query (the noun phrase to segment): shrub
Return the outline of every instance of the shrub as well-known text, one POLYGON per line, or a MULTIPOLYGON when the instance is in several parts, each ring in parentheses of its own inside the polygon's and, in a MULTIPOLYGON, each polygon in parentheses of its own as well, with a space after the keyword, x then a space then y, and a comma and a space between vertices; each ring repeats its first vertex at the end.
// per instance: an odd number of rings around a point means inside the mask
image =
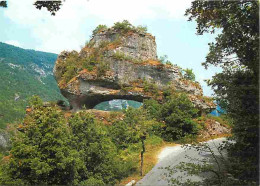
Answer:
POLYGON ((133 26, 129 21, 125 20, 121 21, 123 22, 116 22, 113 27, 115 30, 119 30, 125 32, 129 32, 127 31, 133 30, 134 27, 133 26))
POLYGON ((195 75, 192 69, 187 69, 189 68, 183 70, 184 76, 184 78, 188 80, 195 81, 195 75))
MULTIPOLYGON (((109 65, 103 61, 103 57, 102 52, 103 48, 93 48, 88 54, 88 55, 84 57, 80 57, 80 55, 75 51, 70 52, 64 61, 60 61, 57 65, 57 71, 59 75, 60 73, 60 81, 58 82, 64 82, 65 84, 67 83, 74 77, 83 69, 87 69, 88 71, 92 71, 97 68, 97 76, 101 76, 104 75, 107 70, 109 70, 109 65)), ((106 42, 102 42, 104 43, 101 43, 104 47, 109 44, 106 42)))
POLYGON ((112 28, 114 28, 116 30, 122 31, 123 33, 127 33, 129 31, 133 31, 139 33, 147 33, 147 28, 146 26, 142 26, 140 25, 136 27, 132 25, 129 21, 125 20, 121 22, 116 22, 112 28))
POLYGON ((124 53, 117 51, 115 51, 117 52, 113 54, 113 58, 119 60, 127 60, 128 58, 127 57, 124 53))
POLYGON ((107 47, 110 43, 109 41, 105 40, 106 41, 101 41, 99 45, 99 48, 103 48, 107 47))
POLYGON ((154 83, 156 82, 148 82, 148 81, 144 79, 143 81, 144 89, 143 87, 144 92, 148 93, 152 93, 154 96, 158 96, 159 95, 159 91, 158 86, 154 83))
POLYGON ((101 60, 97 66, 97 76, 99 77, 105 75, 106 71, 109 70, 109 65, 106 63, 102 61, 101 60))
POLYGON ((92 35, 94 35, 98 33, 107 29, 107 26, 105 25, 101 25, 103 24, 99 25, 93 30, 92 35))
POLYGON ((136 31, 140 33, 147 33, 147 27, 145 26, 140 25, 136 27, 136 31))
POLYGON ((159 62, 161 62, 163 64, 173 65, 172 64, 168 59, 168 56, 166 55, 161 56, 159 58, 159 62))
POLYGON ((69 81, 77 74, 79 61, 80 60, 77 52, 76 51, 72 51, 67 57, 66 60, 61 63, 58 63, 60 67, 61 65, 63 69, 62 76, 61 76, 64 81, 65 79, 65 82, 68 82, 69 81))
POLYGON ((166 63, 164 64, 168 65, 173 66, 173 65, 170 61, 166 61, 166 63))
POLYGON ((188 134, 195 134, 198 132, 197 129, 196 125, 198 125, 192 119, 197 116, 198 111, 192 104, 188 98, 186 94, 180 93, 182 94, 177 94, 170 96, 166 98, 166 102, 163 105, 160 112, 160 116, 163 121, 165 121, 166 126, 165 127, 163 133, 164 138, 168 140, 179 139, 183 137, 188 134))
POLYGON ((92 177, 84 181, 80 182, 79 186, 80 185, 87 186, 98 186, 96 185, 101 186, 105 186, 106 184, 101 180, 103 179, 99 179, 92 177))
POLYGON ((29 99, 29 104, 32 108, 32 106, 36 108, 43 106, 43 102, 39 96, 35 95, 33 96, 29 99))
POLYGON ((124 53, 117 51, 116 50, 116 54, 115 52, 112 57, 115 59, 119 60, 123 60, 135 63, 139 63, 142 62, 141 60, 133 58, 133 57, 126 55, 124 53))

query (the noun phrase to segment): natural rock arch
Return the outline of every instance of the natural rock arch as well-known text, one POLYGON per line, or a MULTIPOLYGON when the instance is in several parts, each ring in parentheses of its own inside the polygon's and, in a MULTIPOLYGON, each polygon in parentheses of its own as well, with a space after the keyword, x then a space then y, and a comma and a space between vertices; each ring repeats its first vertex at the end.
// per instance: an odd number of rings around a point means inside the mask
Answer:
POLYGON ((165 88, 171 86, 177 90, 186 92, 190 97, 191 101, 202 110, 208 110, 216 108, 212 101, 208 101, 204 99, 201 87, 198 83, 184 79, 178 66, 169 64, 162 64, 157 58, 155 37, 147 33, 141 33, 134 30, 123 31, 110 28, 96 33, 89 42, 79 53, 75 51, 69 52, 62 52, 57 59, 54 70, 54 74, 63 95, 69 100, 70 104, 74 111, 80 110, 84 106, 88 109, 92 109, 96 105, 102 102, 114 99, 119 99, 132 100, 141 102, 145 99, 153 98, 158 99, 162 98, 162 93, 165 88))

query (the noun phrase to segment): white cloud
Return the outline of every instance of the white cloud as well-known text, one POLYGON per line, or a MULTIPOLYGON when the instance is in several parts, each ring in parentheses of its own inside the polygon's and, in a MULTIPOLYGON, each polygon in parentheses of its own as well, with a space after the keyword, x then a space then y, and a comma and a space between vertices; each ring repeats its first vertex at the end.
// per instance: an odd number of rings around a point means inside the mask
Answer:
POLYGON ((187 1, 159 0, 161 1, 155 0, 124 0, 90 0, 89 3, 83 3, 83 0, 81 5, 86 7, 90 15, 99 17, 100 19, 105 20, 117 21, 119 19, 126 19, 134 22, 139 19, 143 19, 165 18, 183 18, 183 14, 186 8, 190 5, 190 1, 186 0, 187 1))
POLYGON ((5 43, 19 47, 23 47, 22 46, 19 41, 15 40, 7 40, 9 41, 5 41, 5 43))
MULTIPOLYGON (((187 18, 183 16, 185 11, 190 5, 192 0, 107 0, 66 0, 61 8, 57 13, 56 16, 52 16, 46 9, 38 10, 33 6, 34 0, 8 0, 8 8, 4 10, 4 15, 8 18, 15 24, 20 25, 24 28, 29 30, 35 40, 36 47, 33 49, 49 52, 59 53, 63 50, 79 50, 82 45, 88 40, 92 30, 99 24, 105 24, 111 27, 114 22, 121 21, 125 19, 136 25, 145 24, 154 20, 177 20, 185 22, 187 18)), ((193 60, 190 64, 181 60, 179 62, 188 68, 193 68, 197 76, 197 79, 201 84, 206 95, 210 95, 212 92, 203 80, 208 79, 218 70, 206 71, 200 66, 201 61, 197 63, 193 60)), ((154 30, 153 33, 157 36, 157 46, 167 46, 167 44, 162 42, 162 38, 166 37, 165 33, 171 33, 171 30, 169 30, 163 34, 158 30, 154 30)), ((18 46, 22 45, 17 41, 11 40, 6 42, 18 46)), ((169 29, 175 29, 174 27, 169 27, 169 29)), ((193 39, 192 37, 187 39, 193 39)))
POLYGON ((190 0, 175 1, 171 0, 124 0, 66 0, 61 8, 57 13, 56 16, 51 16, 49 12, 44 8, 40 11, 33 6, 34 0, 25 0, 21 1, 13 0, 8 0, 8 7, 3 14, 17 24, 22 25, 30 29, 33 36, 39 44, 35 49, 59 53, 63 50, 79 49, 87 39, 95 25, 102 24, 106 24, 111 26, 114 22, 126 19, 134 24, 141 23, 143 19, 183 19, 184 10, 190 5, 190 0))

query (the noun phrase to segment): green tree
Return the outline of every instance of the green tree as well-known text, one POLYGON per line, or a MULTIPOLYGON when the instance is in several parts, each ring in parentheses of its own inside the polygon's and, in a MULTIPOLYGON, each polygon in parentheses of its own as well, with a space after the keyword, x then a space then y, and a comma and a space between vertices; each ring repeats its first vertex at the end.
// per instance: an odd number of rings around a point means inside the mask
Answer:
POLYGON ((7 2, 5 1, 0 1, 0 7, 2 7, 6 8, 7 6, 7 2))
POLYGON ((223 109, 224 108, 234 121, 233 138, 237 142, 230 146, 229 151, 231 162, 233 162, 232 173, 243 181, 259 182, 258 177, 258 167, 259 163, 258 159, 259 143, 259 88, 258 84, 259 76, 259 1, 231 1, 223 0, 221 1, 196 1, 192 2, 191 8, 186 10, 186 15, 189 16, 189 20, 196 20, 197 24, 197 34, 201 35, 208 32, 213 33, 217 30, 220 34, 216 38, 215 42, 209 44, 209 53, 206 58, 206 62, 202 64, 207 68, 210 65, 218 65, 222 67, 223 71, 215 75, 209 83, 215 90, 216 97, 223 109))
POLYGON ((189 134, 196 134, 199 129, 197 125, 193 120, 197 115, 199 109, 196 109, 188 98, 186 94, 182 93, 174 93, 164 99, 162 104, 154 100, 148 100, 144 101, 144 108, 147 109, 151 116, 164 123, 164 125, 159 129, 162 136, 165 140, 170 141, 182 138, 189 134))
POLYGON ((141 109, 135 109, 130 107, 125 113, 126 115, 125 122, 130 126, 130 130, 134 136, 137 141, 142 143, 142 148, 140 153, 141 157, 140 176, 143 176, 143 167, 144 161, 145 145, 145 141, 148 136, 148 132, 150 127, 152 126, 150 121, 148 120, 147 119, 145 111, 141 109))
POLYGON ((117 147, 112 141, 107 132, 106 128, 99 125, 92 115, 84 112, 80 112, 75 114, 70 118, 68 122, 73 134, 72 142, 74 150, 75 149, 80 153, 80 157, 83 158, 84 168, 80 172, 81 184, 110 184, 115 185, 116 181, 121 179, 128 174, 129 169, 131 168, 131 164, 127 165, 125 161, 121 160, 117 153, 117 147))
POLYGON ((197 132, 197 127, 196 129, 197 124, 191 119, 196 118, 198 111, 192 104, 186 95, 187 94, 177 94, 166 98, 166 102, 163 105, 160 111, 160 116, 161 120, 165 121, 165 126, 163 132, 163 134, 164 138, 170 141, 176 139, 180 139, 185 136, 189 134, 196 134, 197 132))
POLYGON ((123 121, 118 121, 114 123, 113 124, 110 128, 109 132, 113 140, 117 145, 120 149, 124 150, 133 144, 140 144, 140 151, 141 159, 140 174, 142 177, 143 173, 144 156, 145 150, 145 141, 150 135, 154 135, 153 127, 158 125, 160 124, 156 121, 148 117, 147 111, 142 108, 136 109, 130 107, 126 110, 124 110, 124 113, 125 117, 123 121))
MULTIPOLYGON (((58 0, 59 1, 36 1, 34 4, 34 5, 37 9, 41 10, 41 8, 47 8, 47 9, 51 14, 52 15, 54 16, 58 10, 59 10, 62 5, 62 0, 58 0)), ((0 1, 0 7, 8 8, 6 7, 8 7, 7 2, 8 1, 0 1)), ((63 0, 64 1, 66 0, 63 0)))
POLYGON ((129 174, 133 167, 133 163, 122 159, 118 154, 117 146, 113 142, 106 127, 97 122, 93 116, 85 112, 80 112, 73 114, 70 118, 65 118, 63 113, 56 105, 47 106, 37 97, 31 98, 31 111, 28 111, 26 116, 22 124, 18 126, 18 131, 16 131, 13 140, 10 155, 5 157, 6 161, 1 162, 0 173, 0 184, 3 185, 94 185, 116 184, 121 179, 129 174))
MULTIPOLYGON (((37 9, 41 10, 42 7, 47 8, 48 11, 51 12, 51 15, 55 15, 58 10, 59 10, 62 5, 62 1, 60 0, 56 1, 36 1, 34 4, 37 9)), ((66 0, 62 0, 64 1, 66 0)))
POLYGON ((72 134, 66 123, 65 119, 57 107, 46 107, 38 105, 33 105, 33 109, 25 118, 22 127, 20 126, 18 131, 12 141, 12 149, 11 149, 8 163, 3 166, 4 170, 4 173, 1 178, 1 184, 27 184, 31 185, 48 184, 46 185, 55 184, 59 185, 72 184, 78 184, 78 172, 83 163, 78 153, 71 145, 71 140, 72 134))

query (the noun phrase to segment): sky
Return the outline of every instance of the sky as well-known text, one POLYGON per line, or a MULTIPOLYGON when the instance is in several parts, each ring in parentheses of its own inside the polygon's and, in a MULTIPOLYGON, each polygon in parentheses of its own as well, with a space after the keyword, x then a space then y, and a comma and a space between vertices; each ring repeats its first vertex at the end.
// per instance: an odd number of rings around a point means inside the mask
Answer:
POLYGON ((36 9, 33 5, 34 0, 8 0, 8 8, 0 8, 0 42, 11 44, 23 48, 55 53, 59 54, 63 50, 79 50, 90 38, 92 31, 100 24, 104 24, 111 27, 115 22, 127 20, 135 26, 140 25, 147 26, 148 32, 156 37, 157 49, 158 56, 167 55, 169 60, 174 64, 176 64, 184 69, 189 68, 193 69, 196 76, 196 80, 202 85, 204 95, 211 96, 213 92, 206 84, 203 80, 209 79, 217 72, 222 70, 216 67, 211 67, 207 70, 200 64, 204 61, 209 49, 208 42, 214 42, 215 35, 207 34, 202 36, 196 35, 196 21, 189 22, 187 17, 184 16, 185 10, 191 6, 191 0, 94 0, 66 0, 59 11, 53 17, 45 8, 41 10, 36 9))

